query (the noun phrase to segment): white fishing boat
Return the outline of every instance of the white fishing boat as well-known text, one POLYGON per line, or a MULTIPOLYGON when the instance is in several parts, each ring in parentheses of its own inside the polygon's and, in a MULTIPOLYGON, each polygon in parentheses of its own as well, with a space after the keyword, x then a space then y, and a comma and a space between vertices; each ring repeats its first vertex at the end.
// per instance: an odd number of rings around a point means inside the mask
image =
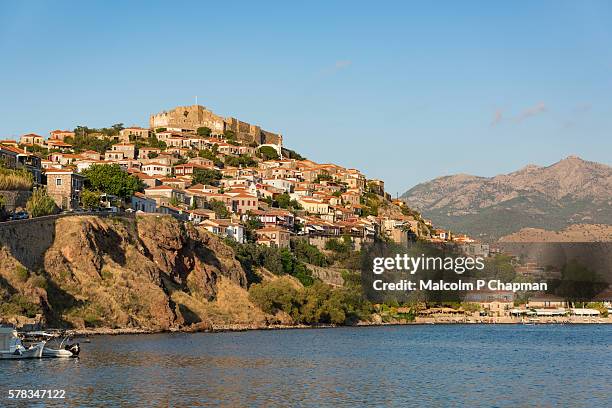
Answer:
POLYGON ((78 357, 80 351, 80 347, 78 343, 72 344, 63 344, 68 341, 69 336, 54 332, 51 333, 43 331, 37 331, 33 332, 25 332, 21 335, 30 340, 34 339, 39 340, 45 340, 46 342, 42 352, 42 358, 67 358, 78 357))
POLYGON ((28 347, 24 346, 15 329, 8 327, 0 327, 0 359, 18 359, 41 358, 46 341, 40 341, 28 347))

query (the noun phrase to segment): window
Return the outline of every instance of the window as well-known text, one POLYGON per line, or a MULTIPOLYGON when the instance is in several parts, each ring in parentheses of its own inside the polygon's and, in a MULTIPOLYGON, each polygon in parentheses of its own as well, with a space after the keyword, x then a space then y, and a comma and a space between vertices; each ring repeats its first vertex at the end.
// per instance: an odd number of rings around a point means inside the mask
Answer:
POLYGON ((56 186, 61 186, 62 184, 62 179, 60 178, 56 178, 56 186))

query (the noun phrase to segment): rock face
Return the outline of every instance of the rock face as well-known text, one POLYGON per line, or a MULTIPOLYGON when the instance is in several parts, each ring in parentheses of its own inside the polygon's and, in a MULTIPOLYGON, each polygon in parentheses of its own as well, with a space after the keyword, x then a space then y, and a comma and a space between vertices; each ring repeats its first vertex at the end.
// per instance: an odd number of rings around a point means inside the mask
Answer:
MULTIPOLYGON (((186 327, 205 328, 215 324, 234 324, 236 312, 228 311, 227 305, 216 305, 217 299, 229 292, 238 300, 233 309, 251 311, 252 323, 263 319, 248 301, 246 274, 234 256, 233 251, 218 238, 201 229, 180 223, 170 217, 143 216, 135 219, 105 218, 83 216, 57 219, 52 243, 33 265, 19 261, 19 254, 4 244, 0 250, 0 317, 41 314, 49 325, 80 328, 87 327, 132 328, 159 330, 186 327)), ((14 239, 27 241, 28 237, 15 236, 14 239)))
POLYGON ((402 199, 410 206, 422 211, 424 216, 434 219, 437 225, 492 240, 527 227, 551 229, 558 230, 575 223, 612 224, 612 167, 571 156, 548 167, 529 165, 515 172, 488 178, 462 174, 442 177, 417 185, 402 195, 402 199))

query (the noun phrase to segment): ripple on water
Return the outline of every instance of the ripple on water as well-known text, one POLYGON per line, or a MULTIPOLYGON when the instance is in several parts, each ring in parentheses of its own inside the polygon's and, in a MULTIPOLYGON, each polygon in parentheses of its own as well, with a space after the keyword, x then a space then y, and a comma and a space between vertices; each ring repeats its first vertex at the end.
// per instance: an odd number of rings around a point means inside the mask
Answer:
MULTIPOLYGON (((612 374, 612 327, 607 325, 567 326, 457 326, 412 326, 245 332, 208 334, 204 333, 96 337, 83 347, 82 358, 67 360, 0 361, 0 391, 3 399, 9 388, 32 389, 66 389, 67 400, 55 405, 90 406, 193 406, 204 405, 243 406, 299 405, 304 406, 414 405, 437 406, 459 405, 476 406, 612 406, 612 395, 609 379, 612 374)), ((45 406, 54 406, 53 401, 45 401, 45 406)))

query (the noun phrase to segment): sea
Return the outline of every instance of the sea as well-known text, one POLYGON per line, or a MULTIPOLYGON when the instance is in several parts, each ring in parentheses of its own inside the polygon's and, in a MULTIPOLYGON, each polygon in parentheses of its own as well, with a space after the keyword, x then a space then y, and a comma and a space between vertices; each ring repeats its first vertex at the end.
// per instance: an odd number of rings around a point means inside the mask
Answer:
POLYGON ((81 343, 81 356, 72 359, 0 360, 0 406, 143 407, 251 406, 316 407, 324 406, 343 407, 455 407, 612 407, 612 325, 474 325, 420 325, 279 330, 211 333, 186 333, 108 336, 93 336, 90 343, 81 343), (15 397, 15 390, 63 390, 63 398, 15 397))

